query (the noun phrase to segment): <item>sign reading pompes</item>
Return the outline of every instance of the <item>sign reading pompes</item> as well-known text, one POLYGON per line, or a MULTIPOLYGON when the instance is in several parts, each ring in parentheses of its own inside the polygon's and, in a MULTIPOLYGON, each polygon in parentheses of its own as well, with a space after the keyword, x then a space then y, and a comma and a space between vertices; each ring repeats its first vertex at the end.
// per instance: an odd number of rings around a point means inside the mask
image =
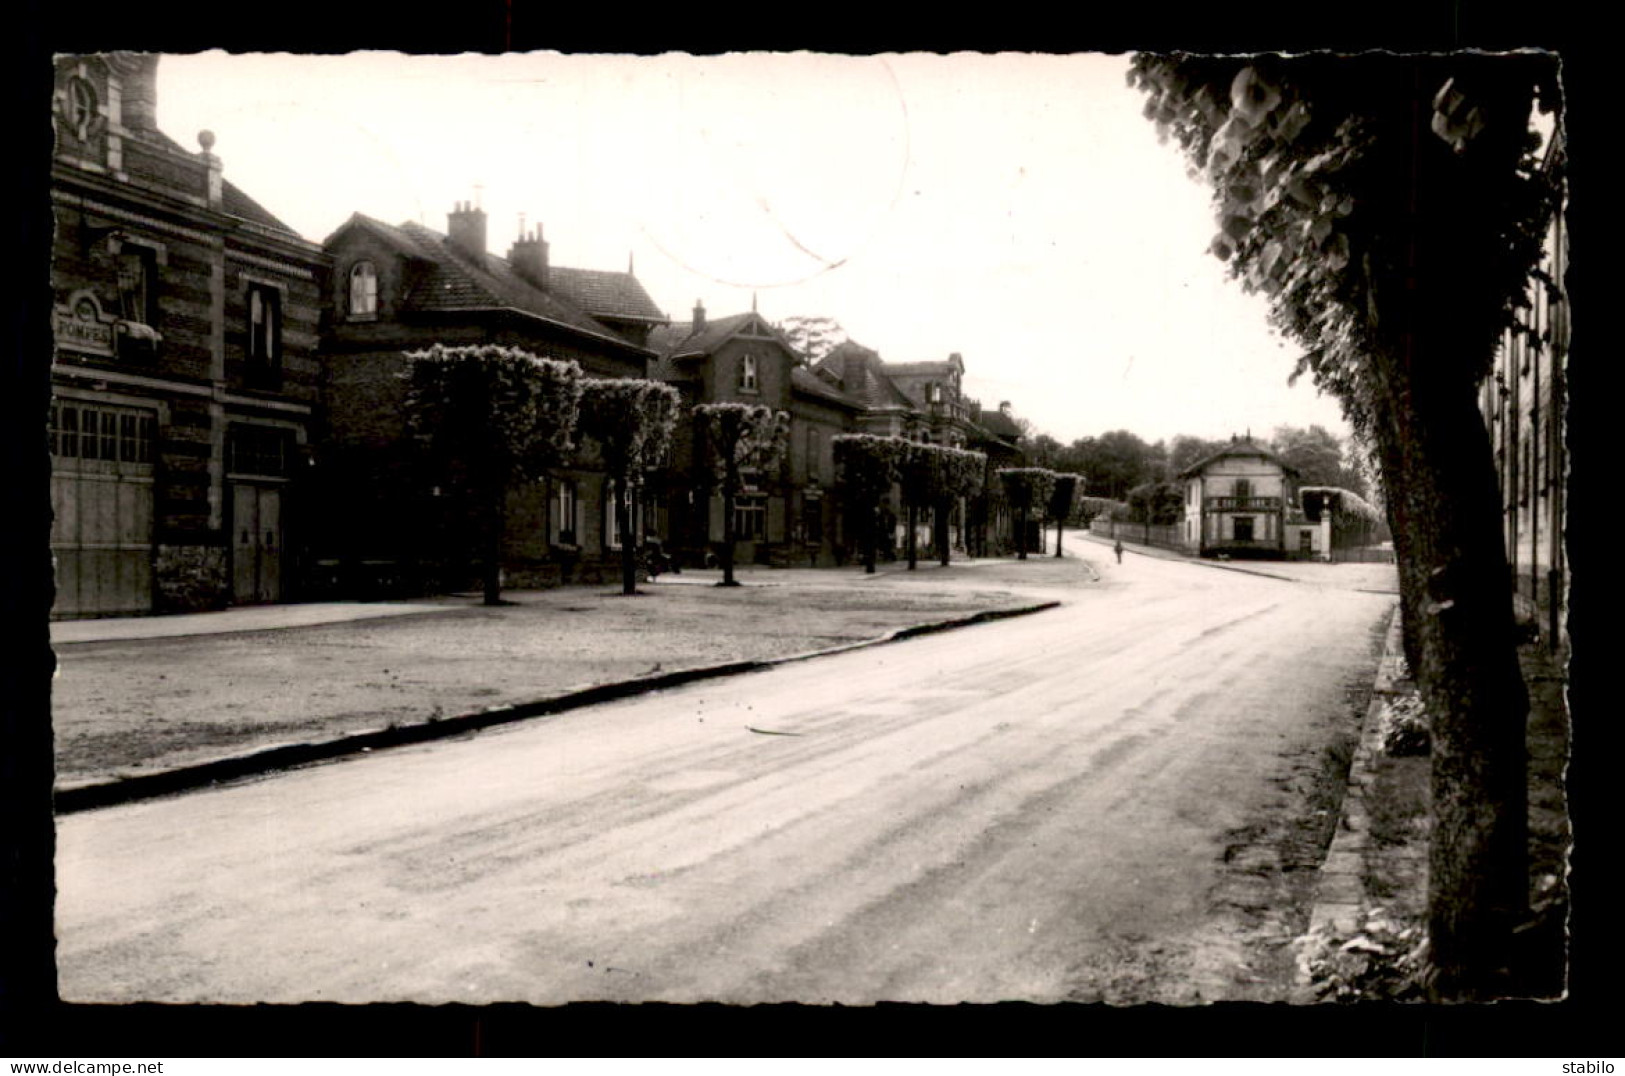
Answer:
POLYGON ((58 346, 66 349, 109 356, 114 353, 114 336, 113 319, 103 314, 100 305, 92 294, 80 293, 72 297, 67 305, 58 305, 53 312, 53 334, 58 346))

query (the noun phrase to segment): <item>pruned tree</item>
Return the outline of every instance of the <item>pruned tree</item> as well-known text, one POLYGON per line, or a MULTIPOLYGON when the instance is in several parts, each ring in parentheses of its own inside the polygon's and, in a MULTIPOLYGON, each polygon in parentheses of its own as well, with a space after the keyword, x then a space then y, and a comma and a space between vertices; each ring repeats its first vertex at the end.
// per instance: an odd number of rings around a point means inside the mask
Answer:
POLYGON ((906 531, 905 544, 908 570, 916 570, 918 552, 917 527, 920 508, 931 504, 936 500, 940 477, 939 446, 905 439, 898 448, 896 464, 897 482, 903 500, 906 517, 906 531))
POLYGON ((662 463, 670 447, 678 415, 680 396, 673 386, 644 379, 584 379, 580 408, 581 433, 595 443, 604 470, 614 483, 615 515, 620 541, 620 563, 623 595, 636 594, 638 536, 633 521, 632 505, 649 472, 662 463))
POLYGON ((996 472, 1016 516, 1016 539, 1018 559, 1027 559, 1027 533, 1029 520, 1033 511, 1043 512, 1054 486, 1056 474, 1043 467, 1002 468, 996 472))
POLYGON ((984 453, 941 445, 934 456, 937 472, 933 486, 935 501, 935 540, 941 565, 949 565, 951 556, 950 549, 949 519, 956 505, 964 507, 968 501, 978 496, 983 488, 987 457, 984 453))
POLYGON ((897 476, 899 459, 904 442, 898 438, 861 434, 840 434, 832 438, 832 450, 849 510, 858 519, 866 573, 874 574, 876 565, 877 526, 876 517, 882 500, 890 492, 897 476))
POLYGON ((789 414, 782 411, 776 412, 766 406, 731 402, 699 404, 694 410, 703 425, 707 450, 723 499, 723 577, 718 586, 738 586, 733 572, 736 539, 734 514, 737 496, 743 488, 745 474, 766 472, 777 466, 784 456, 789 436, 789 414))
POLYGON ((1082 491, 1081 476, 1071 473, 1056 472, 1054 477, 1052 489, 1048 499, 1046 511, 1049 518, 1054 522, 1056 530, 1056 546, 1055 557, 1059 558, 1063 556, 1062 541, 1062 528, 1071 517, 1076 499, 1082 491))
POLYGON ((1558 205, 1561 177, 1540 166, 1530 119, 1534 103, 1549 111, 1559 105, 1556 56, 1528 52, 1409 55, 1213 57, 1139 54, 1129 77, 1147 96, 1146 115, 1183 148, 1194 172, 1214 188, 1219 230, 1210 247, 1247 289, 1268 295, 1274 327, 1306 348, 1295 369, 1338 398, 1353 429, 1374 446, 1398 561, 1407 655, 1432 719, 1433 836, 1429 862, 1429 991, 1434 998, 1468 1000, 1499 996, 1507 987, 1513 936, 1527 909, 1525 689, 1519 672, 1493 457, 1475 395, 1535 270, 1545 226, 1558 205))
POLYGON ((501 604, 501 559, 510 489, 520 483, 538 480, 568 457, 574 445, 581 391, 581 372, 576 362, 547 359, 516 348, 487 345, 449 347, 439 344, 407 354, 405 407, 411 431, 423 447, 426 459, 422 473, 428 482, 445 490, 449 499, 469 505, 476 520, 485 605, 501 604))

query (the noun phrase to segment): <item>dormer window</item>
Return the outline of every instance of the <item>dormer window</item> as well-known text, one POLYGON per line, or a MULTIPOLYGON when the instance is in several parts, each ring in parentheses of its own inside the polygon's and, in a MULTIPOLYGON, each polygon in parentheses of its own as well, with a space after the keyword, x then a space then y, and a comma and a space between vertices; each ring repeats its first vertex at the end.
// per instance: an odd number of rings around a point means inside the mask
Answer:
POLYGON ((741 358, 738 387, 740 392, 751 393, 759 392, 757 361, 755 356, 746 354, 741 358))
POLYGON ((926 385, 926 395, 928 403, 941 403, 943 398, 942 384, 933 382, 926 385))
POLYGON ((349 317, 354 320, 371 320, 377 317, 377 305, 378 285, 376 268, 371 261, 359 261, 351 268, 349 280, 349 317))

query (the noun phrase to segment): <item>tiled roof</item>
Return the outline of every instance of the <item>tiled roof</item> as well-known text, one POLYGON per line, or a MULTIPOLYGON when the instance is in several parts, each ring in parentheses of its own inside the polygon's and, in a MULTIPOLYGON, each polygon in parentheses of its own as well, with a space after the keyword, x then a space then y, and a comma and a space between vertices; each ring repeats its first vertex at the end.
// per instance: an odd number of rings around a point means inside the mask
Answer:
POLYGON ((665 322, 665 315, 654 303, 636 277, 628 272, 607 271, 550 266, 548 273, 549 286, 564 294, 573 303, 594 316, 656 322, 665 322))
POLYGON ((1210 465, 1224 458, 1239 457, 1258 457, 1279 465, 1287 474, 1298 475, 1298 470, 1283 460, 1271 450, 1253 441, 1250 437, 1237 440, 1215 452, 1197 461, 1179 473, 1178 477, 1187 478, 1196 475, 1210 465))
POLYGON ((861 404, 834 385, 828 382, 806 367, 796 366, 791 369, 792 390, 853 409, 861 409, 861 404))
MULTIPOLYGON (((228 180, 222 178, 222 208, 226 213, 266 227, 287 233, 291 237, 298 237, 298 233, 267 210, 228 180)), ((139 137, 167 150, 198 162, 201 154, 187 149, 159 129, 142 132, 139 137)))
POLYGON ((710 354, 730 337, 748 327, 753 320, 792 355, 798 354, 780 332, 754 312, 707 319, 702 328, 696 331, 692 322, 679 322, 657 326, 652 330, 648 346, 665 357, 676 360, 710 354))
POLYGON ((916 405, 886 375, 878 353, 849 340, 835 346, 817 365, 842 379, 845 393, 866 408, 871 410, 894 409, 916 410, 916 405))
POLYGON ((972 420, 984 430, 998 438, 1009 440, 1019 439, 1021 432, 1020 428, 1013 418, 999 410, 983 412, 972 420))
POLYGON ((952 364, 946 360, 938 361, 896 362, 883 362, 882 367, 888 376, 913 376, 946 375, 952 371, 952 364))
POLYGON ((454 248, 443 234, 412 221, 394 227, 356 212, 350 222, 366 227, 408 256, 428 262, 430 266, 402 301, 405 308, 424 312, 442 312, 511 309, 534 315, 592 336, 614 341, 628 347, 635 346, 565 298, 538 288, 523 279, 507 260, 488 254, 476 259, 454 248))

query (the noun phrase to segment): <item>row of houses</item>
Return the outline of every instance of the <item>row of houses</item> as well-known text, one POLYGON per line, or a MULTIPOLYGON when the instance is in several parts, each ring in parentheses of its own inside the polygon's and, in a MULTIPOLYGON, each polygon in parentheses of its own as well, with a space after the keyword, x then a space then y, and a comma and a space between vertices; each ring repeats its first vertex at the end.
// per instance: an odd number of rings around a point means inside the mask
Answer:
MULTIPOLYGON (((405 353, 434 344, 501 344, 577 362, 589 377, 655 377, 676 386, 686 404, 744 400, 790 415, 790 450, 778 473, 755 475, 733 510, 743 561, 836 564, 850 554, 831 443, 842 432, 890 434, 986 452, 990 470, 1021 463, 1020 430, 1006 403, 987 412, 962 392, 963 358, 899 364, 848 341, 812 364, 756 310, 711 318, 698 302, 689 321, 674 322, 654 303, 633 273, 554 266, 541 228, 521 228, 503 256, 492 254, 485 211, 465 202, 451 208, 444 233, 415 222, 391 224, 357 212, 320 245, 306 240, 226 179, 209 131, 189 150, 157 129, 156 55, 118 53, 57 59, 53 105, 53 395, 49 421, 58 617, 204 610, 227 605, 434 589, 458 583, 464 555, 438 489, 425 487, 403 411, 405 353)), ((510 586, 594 578, 620 551, 608 481, 585 461, 511 493, 503 564, 510 586)), ((680 428, 669 469, 644 495, 638 531, 659 537, 681 559, 701 561, 723 535, 722 502, 710 487, 691 424, 680 428)), ((955 533, 958 545, 986 545, 997 521, 985 504, 962 508, 955 533)))

